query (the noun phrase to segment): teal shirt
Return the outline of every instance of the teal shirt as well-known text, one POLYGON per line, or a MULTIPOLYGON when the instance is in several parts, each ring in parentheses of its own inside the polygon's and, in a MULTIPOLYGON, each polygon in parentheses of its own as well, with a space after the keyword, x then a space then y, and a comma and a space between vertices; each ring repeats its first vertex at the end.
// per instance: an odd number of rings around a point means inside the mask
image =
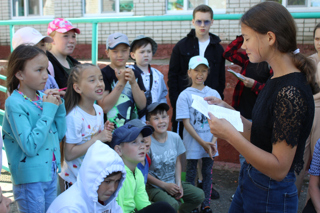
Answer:
MULTIPOLYGON (((9 166, 12 176, 12 180, 15 185, 20 184, 51 181, 51 172, 53 152, 55 156, 57 165, 60 171, 60 148, 59 144, 66 132, 66 112, 63 99, 62 98, 63 103, 58 106, 52 103, 37 101, 38 104, 43 107, 43 111, 36 107, 34 103, 24 99, 16 90, 7 99, 5 103, 5 114, 2 128, 3 140, 7 156, 9 166)), ((44 94, 40 92, 41 98, 44 94)))

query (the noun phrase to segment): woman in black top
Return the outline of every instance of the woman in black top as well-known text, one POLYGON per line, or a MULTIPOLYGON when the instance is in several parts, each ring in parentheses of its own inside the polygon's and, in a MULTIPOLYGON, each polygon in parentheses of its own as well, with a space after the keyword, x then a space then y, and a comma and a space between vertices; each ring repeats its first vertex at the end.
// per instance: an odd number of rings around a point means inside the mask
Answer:
MULTIPOLYGON (((218 119, 211 114, 209 122, 211 131, 214 135, 227 141, 243 155, 247 161, 241 168, 238 187, 230 208, 228 212, 297 212, 298 204, 297 190, 295 186, 295 172, 299 173, 303 165, 303 154, 305 143, 312 126, 314 111, 314 104, 312 94, 318 92, 319 88, 314 79, 315 70, 312 64, 306 57, 299 53, 296 42, 296 27, 292 17, 285 7, 275 2, 263 2, 253 7, 241 17, 241 29, 244 40, 242 47, 248 55, 250 62, 255 63, 267 61, 272 68, 274 75, 266 84, 258 96, 252 115, 252 123, 242 117, 244 132, 240 134, 230 123, 223 119, 218 119)), ((208 96, 206 100, 211 104, 217 104, 225 107, 232 108, 224 102, 208 96)))

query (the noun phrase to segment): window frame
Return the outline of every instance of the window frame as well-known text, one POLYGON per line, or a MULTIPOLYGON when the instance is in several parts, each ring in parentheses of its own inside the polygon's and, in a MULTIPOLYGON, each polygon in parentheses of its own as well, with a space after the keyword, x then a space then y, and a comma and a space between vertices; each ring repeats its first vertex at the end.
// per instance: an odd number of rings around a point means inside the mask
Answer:
MULTIPOLYGON (((288 9, 289 12, 294 12, 292 13, 297 12, 320 12, 320 7, 311 7, 311 0, 304 0, 307 1, 307 5, 305 6, 290 6, 292 5, 287 6, 287 4, 288 0, 282 0, 282 3, 281 4, 288 9)), ((264 1, 266 0, 261 0, 264 1)))
MULTIPOLYGON (((181 14, 192 15, 193 13, 193 9, 188 9, 188 1, 190 0, 183 0, 184 2, 183 10, 177 11, 168 11, 168 0, 166 0, 165 3, 166 10, 165 13, 167 15, 183 15, 181 14)), ((213 10, 215 15, 216 14, 225 14, 227 9, 228 8, 222 9, 216 9, 211 7, 213 10)), ((204 5, 205 4, 209 6, 208 4, 208 0, 205 0, 205 1, 204 5)))
POLYGON ((39 11, 40 15, 28 15, 28 12, 29 0, 23 0, 24 2, 24 16, 13 16, 14 13, 13 8, 13 0, 10 0, 11 11, 11 19, 17 19, 17 20, 26 18, 29 19, 41 19, 45 18, 52 19, 54 18, 54 15, 43 15, 43 0, 38 0, 39 4, 39 11))
POLYGON ((114 12, 107 12, 105 13, 101 12, 102 8, 102 0, 98 0, 99 2, 98 8, 99 12, 100 13, 92 14, 86 14, 85 11, 86 0, 82 0, 82 6, 83 4, 82 11, 83 17, 114 17, 114 15, 125 16, 133 16, 134 14, 134 12, 120 12, 120 0, 115 0, 116 2, 115 9, 117 10, 114 12))

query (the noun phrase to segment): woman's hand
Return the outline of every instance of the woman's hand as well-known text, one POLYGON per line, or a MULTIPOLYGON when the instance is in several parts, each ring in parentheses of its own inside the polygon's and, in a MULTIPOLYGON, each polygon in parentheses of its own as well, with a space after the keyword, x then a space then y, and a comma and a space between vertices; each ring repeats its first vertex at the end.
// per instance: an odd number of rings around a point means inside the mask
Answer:
POLYGON ((224 101, 219 98, 212 96, 207 96, 209 97, 205 97, 204 100, 207 101, 208 104, 212 105, 216 105, 227 108, 231 109, 235 109, 232 107, 224 101))
POLYGON ((226 119, 219 119, 209 112, 209 115, 210 119, 208 119, 208 122, 210 127, 210 131, 214 136, 222 139, 227 141, 235 134, 239 132, 234 128, 234 126, 229 123, 226 119))
POLYGON ((246 87, 251 88, 252 88, 252 87, 254 84, 255 80, 251 78, 241 75, 244 79, 243 82, 246 87))

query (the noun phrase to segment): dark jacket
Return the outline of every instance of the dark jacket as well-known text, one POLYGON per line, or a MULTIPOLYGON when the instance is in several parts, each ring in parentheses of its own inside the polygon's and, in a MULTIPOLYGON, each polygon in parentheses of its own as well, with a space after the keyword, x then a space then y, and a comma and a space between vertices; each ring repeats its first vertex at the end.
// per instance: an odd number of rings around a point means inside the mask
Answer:
MULTIPOLYGON (((54 70, 55 75, 55 79, 59 87, 59 88, 63 88, 67 87, 67 82, 69 75, 64 69, 62 65, 60 63, 55 57, 53 54, 48 51, 46 53, 49 60, 52 63, 54 70)), ((68 55, 67 57, 72 63, 74 67, 76 64, 80 64, 77 60, 68 55)))
MULTIPOLYGON (((193 28, 188 35, 177 43, 173 49, 172 54, 170 59, 168 77, 169 96, 171 104, 174 109, 176 108, 176 102, 180 93, 189 86, 189 82, 187 74, 188 69, 188 65, 190 58, 194 56, 199 55, 199 43, 193 28)), ((223 100, 223 93, 225 86, 225 60, 222 55, 224 51, 223 47, 219 44, 221 40, 219 37, 213 34, 209 33, 210 37, 210 42, 205 51, 204 57, 208 60, 210 68, 210 73, 206 79, 205 84, 213 89, 217 90, 223 100)))

